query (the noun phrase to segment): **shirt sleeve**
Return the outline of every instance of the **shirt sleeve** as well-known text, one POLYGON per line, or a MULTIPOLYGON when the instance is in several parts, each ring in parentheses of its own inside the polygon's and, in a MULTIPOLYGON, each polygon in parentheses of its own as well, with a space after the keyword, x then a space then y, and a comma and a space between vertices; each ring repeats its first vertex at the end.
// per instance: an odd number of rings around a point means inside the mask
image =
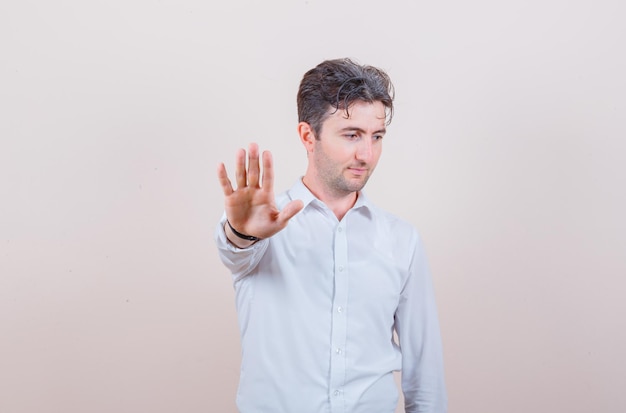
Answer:
POLYGON ((229 242, 224 231, 224 227, 226 220, 226 216, 224 213, 215 230, 215 243, 216 241, 219 256, 224 265, 231 271, 234 283, 248 275, 254 270, 263 256, 269 244, 269 239, 263 239, 258 241, 249 247, 245 248, 239 248, 229 242))
POLYGON ((395 317, 395 326, 402 354, 402 368, 401 379, 406 413, 447 413, 447 397, 444 376, 443 355, 441 337, 433 286, 424 250, 419 237, 416 233, 412 244, 414 251, 409 267, 408 278, 402 291, 398 308, 395 317))

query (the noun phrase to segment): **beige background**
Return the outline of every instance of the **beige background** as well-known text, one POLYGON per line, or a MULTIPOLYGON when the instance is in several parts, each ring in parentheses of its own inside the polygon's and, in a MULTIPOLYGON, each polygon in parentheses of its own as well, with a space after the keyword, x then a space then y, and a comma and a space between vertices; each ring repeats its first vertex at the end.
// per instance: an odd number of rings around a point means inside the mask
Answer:
POLYGON ((422 231, 432 266, 442 324, 451 413, 620 413, 626 411, 626 301, 625 137, 626 83, 626 7, 622 1, 380 1, 366 0, 250 1, 40 1, 0 2, 0 413, 233 412, 239 361, 239 345, 231 281, 216 255, 211 233, 223 207, 214 167, 223 159, 232 170, 234 150, 253 140, 275 153, 278 191, 288 188, 304 171, 305 155, 296 136, 295 92, 302 73, 324 59, 347 56, 388 70, 397 87, 397 108, 379 167, 367 189, 373 201, 414 223, 422 231))

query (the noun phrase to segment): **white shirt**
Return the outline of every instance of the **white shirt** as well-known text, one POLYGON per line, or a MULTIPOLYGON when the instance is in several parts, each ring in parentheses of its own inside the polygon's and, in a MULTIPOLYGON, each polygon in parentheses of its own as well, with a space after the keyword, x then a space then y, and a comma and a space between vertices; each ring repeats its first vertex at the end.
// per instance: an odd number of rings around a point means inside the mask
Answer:
POLYGON ((241 413, 393 413, 397 404, 398 394, 392 371, 401 370, 406 412, 445 413, 447 408, 440 333, 432 284, 422 244, 417 232, 410 224, 376 207, 360 192, 356 203, 341 221, 300 182, 276 199, 279 210, 290 200, 301 199, 304 203, 304 209, 293 217, 284 230, 245 249, 240 249, 228 242, 223 229, 224 216, 216 229, 216 240, 220 257, 233 275, 242 348, 242 360, 237 405, 241 413), (393 339, 394 329, 398 337, 398 344, 393 339))

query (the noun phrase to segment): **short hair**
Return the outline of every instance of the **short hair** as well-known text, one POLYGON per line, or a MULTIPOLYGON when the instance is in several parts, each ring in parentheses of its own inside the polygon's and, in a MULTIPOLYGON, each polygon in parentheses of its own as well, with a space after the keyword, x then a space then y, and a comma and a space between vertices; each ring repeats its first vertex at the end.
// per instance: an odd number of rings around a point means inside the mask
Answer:
POLYGON ((349 116, 349 106, 356 101, 362 101, 371 103, 380 101, 386 109, 387 125, 391 122, 393 115, 393 109, 394 89, 389 76, 381 69, 367 65, 361 65, 348 58, 326 60, 304 74, 299 87, 297 98, 298 122, 308 122, 318 140, 323 123, 332 113, 344 109, 349 116), (334 107, 334 112, 328 110, 334 107))

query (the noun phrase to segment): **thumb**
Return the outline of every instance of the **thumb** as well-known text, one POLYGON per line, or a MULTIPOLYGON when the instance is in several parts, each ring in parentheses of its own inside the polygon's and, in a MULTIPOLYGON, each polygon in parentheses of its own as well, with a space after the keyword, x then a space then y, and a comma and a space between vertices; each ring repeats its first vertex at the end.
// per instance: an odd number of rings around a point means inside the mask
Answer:
POLYGON ((303 209, 304 203, 300 200, 295 200, 288 203, 280 212, 278 216, 278 220, 281 224, 285 225, 290 219, 303 209))

